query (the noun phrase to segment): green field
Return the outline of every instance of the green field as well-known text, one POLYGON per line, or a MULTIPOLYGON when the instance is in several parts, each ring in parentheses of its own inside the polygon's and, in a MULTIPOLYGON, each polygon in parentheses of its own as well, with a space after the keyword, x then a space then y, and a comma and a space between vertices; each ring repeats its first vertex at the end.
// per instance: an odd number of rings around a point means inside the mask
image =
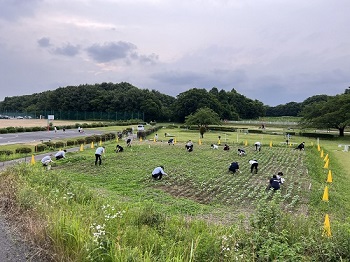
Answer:
POLYGON ((94 150, 87 145, 83 152, 67 153, 67 158, 58 162, 51 170, 46 170, 39 165, 22 164, 3 172, 1 181, 2 196, 15 200, 13 205, 36 216, 30 221, 37 226, 36 240, 39 245, 50 238, 50 255, 61 261, 133 261, 337 261, 350 259, 350 223, 348 216, 350 209, 350 199, 347 189, 350 185, 349 162, 349 152, 344 152, 337 144, 347 144, 348 140, 319 140, 321 148, 330 158, 329 169, 324 168, 325 163, 317 148, 317 140, 293 136, 291 141, 294 145, 285 145, 284 135, 253 134, 242 132, 208 132, 200 139, 198 132, 177 128, 164 128, 158 132, 160 142, 153 142, 153 135, 142 141, 135 140, 130 148, 126 148, 124 140, 105 143, 106 151, 101 166, 94 166, 94 150), (279 192, 266 191, 269 177, 281 170, 286 181, 279 192), (151 172, 157 165, 164 165, 168 175, 158 182, 151 178, 151 172), (323 237, 323 224, 326 213, 331 218, 332 237, 323 237), (259 161, 259 174, 251 174, 248 161, 253 158, 259 161), (232 161, 239 161, 241 173, 231 174, 227 168, 232 161), (194 142, 194 152, 187 152, 184 147, 185 142, 190 139, 194 142), (295 144, 306 141, 306 151, 295 150, 295 144), (255 151, 253 145, 257 140, 263 143, 261 152, 255 151), (322 201, 325 186, 329 187, 329 201, 322 201), (326 183, 328 169, 333 171, 333 183, 326 183), (248 156, 238 157, 236 148, 244 148, 248 156), (117 143, 125 147, 122 153, 113 152, 117 143), (166 144, 169 136, 177 140, 174 146, 166 144), (220 142, 219 150, 212 150, 209 145, 220 142), (230 144, 231 151, 221 150, 224 143, 230 144))

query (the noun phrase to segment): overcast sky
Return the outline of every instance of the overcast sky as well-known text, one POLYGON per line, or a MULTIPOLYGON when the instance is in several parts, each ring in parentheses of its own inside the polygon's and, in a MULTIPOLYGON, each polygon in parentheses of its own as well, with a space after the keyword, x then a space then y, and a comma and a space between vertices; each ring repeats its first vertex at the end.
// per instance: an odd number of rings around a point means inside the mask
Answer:
POLYGON ((0 102, 6 97, 37 93, 70 85, 91 84, 106 82, 127 82, 141 89, 154 89, 174 97, 190 88, 210 88, 215 87, 229 91, 233 89, 249 98, 259 100, 267 105, 273 106, 293 101, 300 102, 311 96, 318 94, 336 95, 342 93, 350 84, 350 0, 154 0, 0 0, 0 102))

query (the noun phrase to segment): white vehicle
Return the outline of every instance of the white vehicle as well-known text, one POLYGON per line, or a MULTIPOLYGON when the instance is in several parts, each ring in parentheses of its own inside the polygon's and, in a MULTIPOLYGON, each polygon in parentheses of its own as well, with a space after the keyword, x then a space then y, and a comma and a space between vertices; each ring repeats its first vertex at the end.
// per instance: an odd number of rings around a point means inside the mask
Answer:
POLYGON ((145 130, 144 125, 138 125, 137 128, 138 131, 144 131, 145 130))

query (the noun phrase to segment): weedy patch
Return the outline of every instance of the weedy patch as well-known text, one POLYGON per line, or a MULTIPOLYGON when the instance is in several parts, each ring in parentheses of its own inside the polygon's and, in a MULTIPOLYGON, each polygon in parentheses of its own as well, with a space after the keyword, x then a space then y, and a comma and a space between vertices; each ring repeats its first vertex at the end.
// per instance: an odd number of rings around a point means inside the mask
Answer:
POLYGON ((289 147, 279 147, 265 148, 258 152, 250 147, 245 147, 247 155, 242 157, 238 156, 234 146, 230 151, 212 150, 206 145, 194 145, 194 152, 187 152, 181 142, 170 146, 165 142, 154 143, 150 142, 136 143, 130 148, 126 148, 123 153, 114 153, 113 145, 107 145, 102 165, 97 167, 93 165, 94 150, 81 152, 71 156, 72 160, 67 161, 59 166, 58 170, 63 170, 62 175, 66 175, 77 181, 83 182, 88 185, 107 194, 122 197, 125 201, 145 199, 157 202, 166 209, 170 206, 182 205, 184 200, 188 205, 191 201, 200 205, 205 205, 210 207, 221 206, 234 207, 237 213, 245 213, 254 211, 254 203, 259 199, 271 199, 271 193, 266 191, 269 179, 280 171, 284 173, 285 182, 281 187, 281 205, 284 211, 306 213, 305 207, 308 202, 310 177, 308 177, 304 151, 297 151, 289 147), (163 165, 168 176, 164 176, 162 180, 158 181, 151 180, 151 172, 158 165, 163 165), (259 163, 259 170, 257 174, 250 174, 250 168, 249 159, 257 159, 259 163), (228 166, 233 161, 238 161, 242 172, 233 174, 228 171, 228 166), (79 159, 78 166, 75 158, 79 159))

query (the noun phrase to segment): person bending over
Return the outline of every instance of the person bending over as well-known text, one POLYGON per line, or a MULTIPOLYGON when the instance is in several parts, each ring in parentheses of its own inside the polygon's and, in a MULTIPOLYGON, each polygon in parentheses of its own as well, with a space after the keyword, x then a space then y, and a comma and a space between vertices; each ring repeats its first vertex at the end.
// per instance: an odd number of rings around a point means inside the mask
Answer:
POLYGON ((155 180, 159 180, 161 179, 163 175, 167 175, 164 171, 164 166, 159 166, 155 168, 152 172, 152 176, 155 180))
POLYGON ((249 164, 251 165, 251 172, 252 174, 254 170, 256 175, 258 171, 258 161, 254 159, 255 160, 249 160, 249 164))

